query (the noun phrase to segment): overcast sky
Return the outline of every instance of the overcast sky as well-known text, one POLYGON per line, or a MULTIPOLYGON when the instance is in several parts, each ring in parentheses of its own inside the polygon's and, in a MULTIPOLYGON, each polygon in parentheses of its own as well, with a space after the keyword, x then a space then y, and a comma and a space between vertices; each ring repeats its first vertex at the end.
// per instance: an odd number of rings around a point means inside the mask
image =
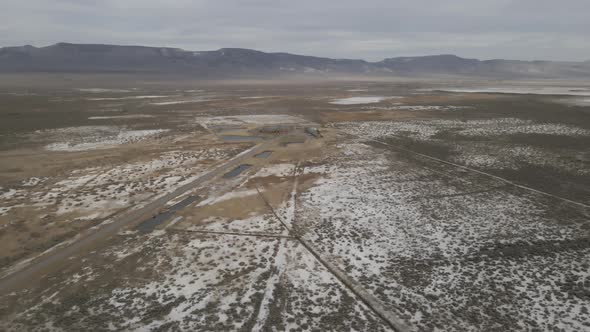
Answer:
POLYGON ((590 60, 590 0, 298 0, 0 0, 0 45, 7 46, 30 44, 37 46, 45 46, 58 42, 127 44, 178 47, 190 50, 210 50, 225 47, 237 47, 341 58, 360 58, 368 60, 379 60, 386 57, 450 53, 480 59, 503 58, 515 59, 590 60))

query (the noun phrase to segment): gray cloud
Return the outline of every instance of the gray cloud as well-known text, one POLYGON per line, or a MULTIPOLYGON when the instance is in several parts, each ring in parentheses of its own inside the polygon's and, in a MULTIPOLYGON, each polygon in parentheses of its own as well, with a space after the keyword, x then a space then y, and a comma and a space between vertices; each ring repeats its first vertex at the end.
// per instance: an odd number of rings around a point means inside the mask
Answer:
POLYGON ((61 41, 92 43, 134 44, 179 47, 191 50, 204 50, 225 47, 240 47, 334 57, 359 58, 374 60, 394 56, 450 53, 483 59, 498 58, 566 60, 590 60, 590 15, 590 3, 586 0, 442 0, 323 0, 300 0, 296 1, 272 0, 169 0, 28 0, 24 1, 0 0, 0 43, 4 45, 46 45, 61 41))

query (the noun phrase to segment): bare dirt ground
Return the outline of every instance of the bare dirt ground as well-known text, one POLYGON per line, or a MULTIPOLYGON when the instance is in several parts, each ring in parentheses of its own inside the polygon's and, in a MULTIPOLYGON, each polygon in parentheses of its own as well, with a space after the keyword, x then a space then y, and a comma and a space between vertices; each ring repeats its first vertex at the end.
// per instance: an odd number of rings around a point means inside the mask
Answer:
MULTIPOLYGON (((132 330, 349 331, 415 331, 584 330, 590 328, 590 108, 575 102, 576 96, 533 94, 528 86, 538 86, 538 82, 475 89, 472 82, 380 82, 358 81, 320 82, 180 82, 145 79, 109 81, 108 77, 89 78, 74 74, 66 79, 49 75, 28 86, 26 78, 0 82, 0 290, 0 329, 10 331, 132 330), (304 131, 309 127, 318 127, 323 137, 314 137, 304 131), (7 283, 16 274, 23 282, 7 283), (66 249, 78 245, 76 253, 66 249)), ((541 91, 568 91, 560 81, 558 89, 541 91)))

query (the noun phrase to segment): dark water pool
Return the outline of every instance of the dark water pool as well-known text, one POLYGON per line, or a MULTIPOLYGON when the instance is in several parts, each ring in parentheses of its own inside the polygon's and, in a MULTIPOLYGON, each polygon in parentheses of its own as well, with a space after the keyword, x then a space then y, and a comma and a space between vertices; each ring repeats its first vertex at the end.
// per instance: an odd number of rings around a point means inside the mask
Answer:
POLYGON ((223 178, 232 178, 238 175, 252 167, 252 165, 247 164, 243 164, 235 168, 229 172, 223 175, 223 178))
POLYGON ((197 200, 199 196, 191 196, 172 206, 167 210, 144 221, 136 227, 141 233, 147 233, 151 232, 159 225, 166 221, 171 217, 178 211, 184 208, 197 200))
POLYGON ((255 155, 254 157, 257 158, 265 158, 269 157, 272 153, 272 151, 264 151, 260 153, 255 155))

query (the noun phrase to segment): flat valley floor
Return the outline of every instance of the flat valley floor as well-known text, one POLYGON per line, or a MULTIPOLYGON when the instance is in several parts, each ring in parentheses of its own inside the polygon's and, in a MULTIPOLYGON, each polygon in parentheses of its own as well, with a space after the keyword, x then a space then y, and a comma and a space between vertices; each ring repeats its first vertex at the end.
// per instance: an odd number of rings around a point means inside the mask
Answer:
POLYGON ((1 78, 0 87, 0 331, 531 331, 581 331, 590 329, 590 86, 579 82, 353 81, 275 82, 249 81, 203 82, 51 75, 42 77, 1 78))

